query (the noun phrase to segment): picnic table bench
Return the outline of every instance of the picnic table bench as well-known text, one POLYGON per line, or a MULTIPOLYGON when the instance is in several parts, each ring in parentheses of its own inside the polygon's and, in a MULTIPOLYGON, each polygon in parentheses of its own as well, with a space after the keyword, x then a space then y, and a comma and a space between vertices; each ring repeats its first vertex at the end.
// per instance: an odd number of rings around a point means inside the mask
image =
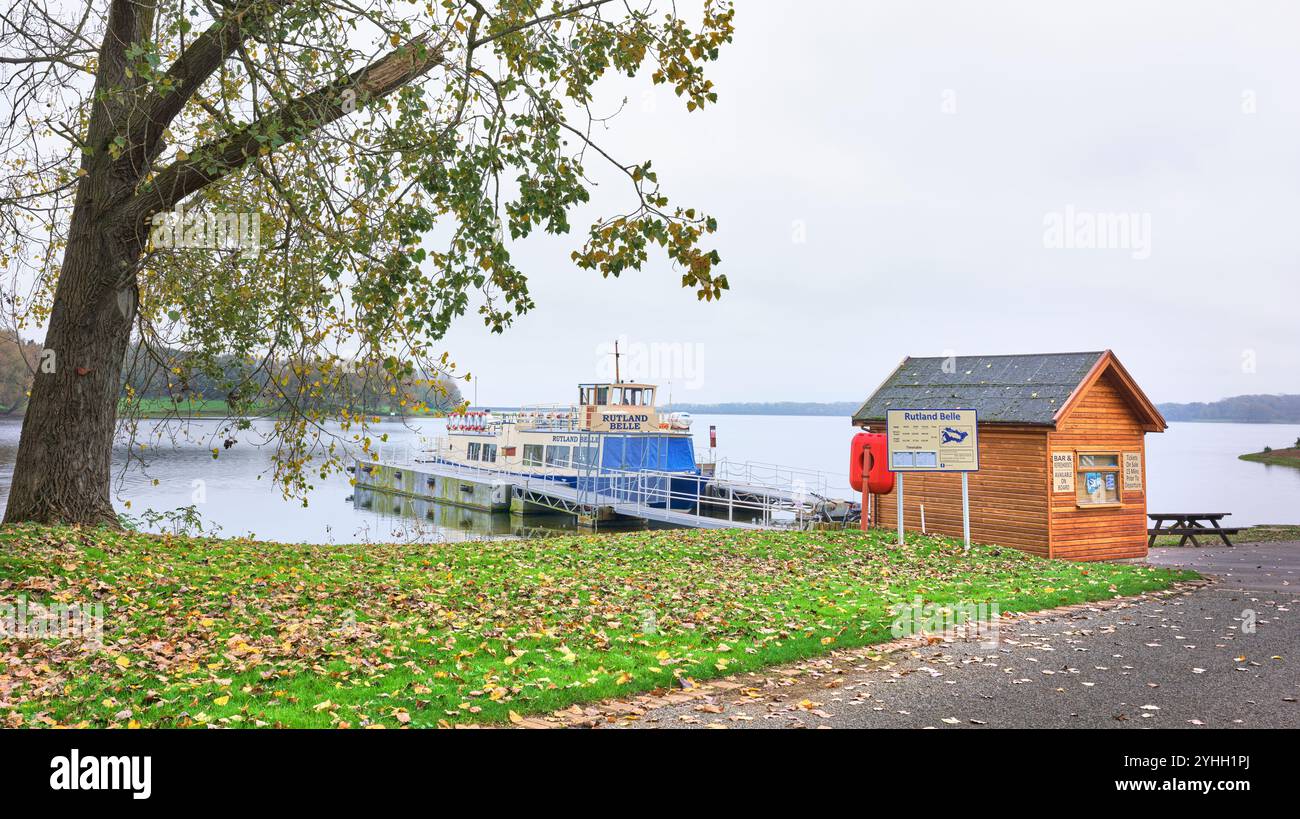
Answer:
POLYGON ((1189 538, 1194 546, 1201 546, 1196 535, 1205 535, 1218 536, 1227 547, 1233 545, 1227 536, 1238 534, 1242 529, 1221 526, 1219 522, 1232 513, 1149 513, 1148 517, 1155 522, 1155 526, 1148 529, 1149 538, 1148 547, 1153 547, 1159 535, 1181 535, 1179 546, 1184 546, 1189 538))

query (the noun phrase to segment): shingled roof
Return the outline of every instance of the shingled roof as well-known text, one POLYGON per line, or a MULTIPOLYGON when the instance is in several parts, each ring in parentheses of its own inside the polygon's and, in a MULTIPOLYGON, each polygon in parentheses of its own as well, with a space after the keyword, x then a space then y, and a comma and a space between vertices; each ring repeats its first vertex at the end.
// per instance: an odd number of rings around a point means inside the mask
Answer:
POLYGON ((980 423, 1011 423, 1033 425, 1053 425, 1057 414, 1106 353, 1102 352, 959 357, 907 358, 853 416, 854 423, 884 421, 888 409, 920 408, 977 410, 980 423))

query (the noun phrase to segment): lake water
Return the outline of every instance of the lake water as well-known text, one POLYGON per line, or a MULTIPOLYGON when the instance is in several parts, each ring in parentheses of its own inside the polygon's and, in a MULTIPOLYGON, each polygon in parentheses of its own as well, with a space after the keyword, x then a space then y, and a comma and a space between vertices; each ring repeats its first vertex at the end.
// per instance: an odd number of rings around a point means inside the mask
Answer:
MULTIPOLYGON (((415 517, 394 513, 399 505, 381 497, 372 509, 359 508, 349 499, 354 493, 345 475, 318 482, 307 506, 283 498, 270 477, 271 449, 240 442, 213 460, 210 451, 221 424, 213 420, 192 421, 160 444, 145 469, 135 465, 114 475, 118 510, 139 517, 146 509, 162 512, 196 504, 206 526, 217 525, 221 535, 253 534, 260 538, 293 542, 347 542, 414 539, 427 540, 523 535, 567 525, 566 518, 528 520, 529 531, 519 530, 519 519, 443 507, 415 517)), ((1229 511, 1232 526, 1269 523, 1300 524, 1300 469, 1239 461, 1238 454, 1292 445, 1300 435, 1300 425, 1269 425, 1180 423, 1147 438, 1149 507, 1153 511, 1229 511)), ((852 497, 845 477, 848 441, 854 431, 844 418, 818 417, 696 415, 694 426, 697 454, 707 453, 709 425, 718 427, 718 456, 737 462, 760 461, 825 471, 837 497, 852 497)), ((0 507, 6 504, 22 419, 0 418, 0 507)), ((414 443, 420 434, 442 434, 442 421, 424 421, 420 431, 395 421, 377 425, 395 444, 414 443)), ((269 430, 270 422, 258 421, 254 427, 269 430)))

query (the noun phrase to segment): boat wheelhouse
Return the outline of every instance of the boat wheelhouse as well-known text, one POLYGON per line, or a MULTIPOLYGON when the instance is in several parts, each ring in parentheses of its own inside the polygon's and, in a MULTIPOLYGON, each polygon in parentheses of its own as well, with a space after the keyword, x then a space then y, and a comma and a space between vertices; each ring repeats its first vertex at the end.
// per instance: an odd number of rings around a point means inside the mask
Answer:
POLYGON ((682 413, 659 413, 656 402, 657 387, 651 384, 614 382, 578 385, 578 403, 524 407, 516 411, 469 411, 449 416, 447 437, 435 439, 427 454, 437 462, 558 481, 577 488, 601 491, 611 482, 633 473, 655 473, 657 479, 671 482, 674 497, 685 491, 697 495, 700 467, 696 462, 689 415, 682 413))

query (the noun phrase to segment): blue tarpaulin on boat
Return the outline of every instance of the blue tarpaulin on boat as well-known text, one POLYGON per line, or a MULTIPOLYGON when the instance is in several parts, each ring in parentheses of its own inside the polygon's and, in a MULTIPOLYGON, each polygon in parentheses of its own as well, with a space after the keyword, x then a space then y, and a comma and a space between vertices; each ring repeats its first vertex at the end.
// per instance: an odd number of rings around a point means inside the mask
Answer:
POLYGON ((640 435, 628 436, 604 435, 600 469, 627 472, 657 471, 683 473, 681 478, 620 476, 617 472, 595 473, 591 475, 579 474, 575 485, 581 490, 616 496, 623 500, 644 502, 661 507, 668 505, 678 509, 691 508, 698 498, 700 487, 692 440, 688 437, 650 436, 640 435))
POLYGON ((612 436, 605 436, 601 462, 602 468, 634 471, 647 470, 678 472, 693 472, 696 468, 692 439, 688 437, 652 436, 612 436))

